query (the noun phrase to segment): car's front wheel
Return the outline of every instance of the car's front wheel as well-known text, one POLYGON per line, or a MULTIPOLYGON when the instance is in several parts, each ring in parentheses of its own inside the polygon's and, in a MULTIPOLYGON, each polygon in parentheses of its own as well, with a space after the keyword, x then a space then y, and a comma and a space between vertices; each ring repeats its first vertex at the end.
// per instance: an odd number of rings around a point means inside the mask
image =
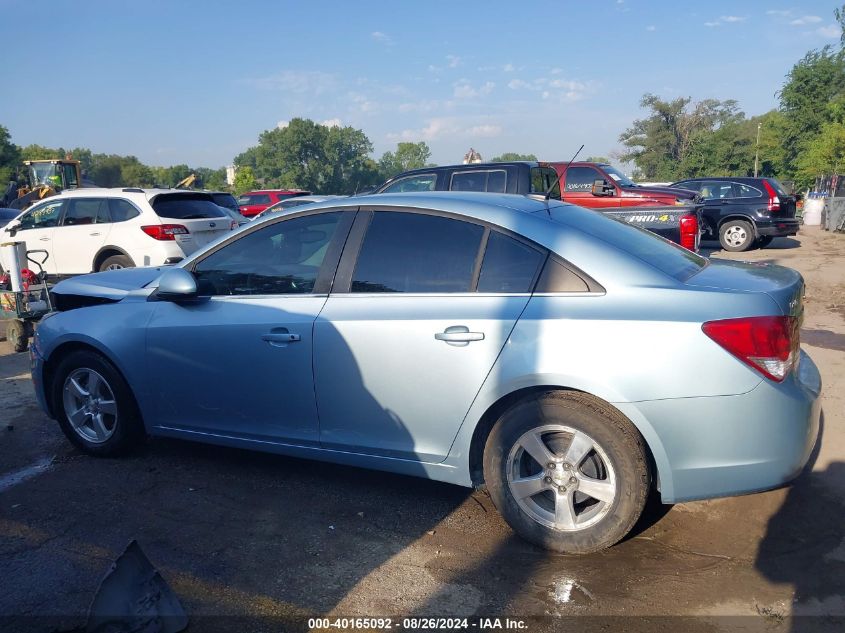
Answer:
POLYGON ((632 528, 642 512, 650 487, 650 477, 644 441, 634 426, 620 414, 592 396, 575 392, 550 392, 521 402, 506 412, 495 425, 486 443, 484 454, 484 477, 492 500, 510 526, 524 538, 544 548, 567 553, 589 553, 609 547, 623 538, 632 528))
POLYGON ((95 351, 79 350, 61 360, 54 374, 53 387, 53 407, 62 431, 73 444, 85 452, 100 456, 113 456, 124 452, 139 442, 144 436, 143 424, 130 388, 122 376, 112 363, 95 351))
POLYGON ((754 230, 749 222, 742 220, 728 220, 720 227, 719 238, 722 248, 731 252, 740 252, 748 250, 755 242, 754 230))

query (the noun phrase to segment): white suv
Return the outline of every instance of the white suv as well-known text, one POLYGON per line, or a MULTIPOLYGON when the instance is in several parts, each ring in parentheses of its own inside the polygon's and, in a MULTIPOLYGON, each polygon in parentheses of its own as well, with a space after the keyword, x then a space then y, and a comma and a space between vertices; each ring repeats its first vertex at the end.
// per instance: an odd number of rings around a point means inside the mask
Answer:
POLYGON ((50 254, 44 268, 49 275, 71 275, 137 266, 156 266, 176 262, 224 233, 237 228, 237 224, 213 200, 208 193, 167 189, 116 188, 112 189, 83 188, 64 192, 41 201, 7 224, 0 236, 0 242, 24 241, 28 250, 44 249, 50 254))

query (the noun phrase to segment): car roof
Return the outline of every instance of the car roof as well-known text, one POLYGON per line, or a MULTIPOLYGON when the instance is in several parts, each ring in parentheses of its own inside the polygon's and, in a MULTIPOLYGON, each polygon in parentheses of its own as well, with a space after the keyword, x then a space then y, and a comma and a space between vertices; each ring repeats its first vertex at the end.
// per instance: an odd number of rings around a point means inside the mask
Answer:
POLYGON ((277 193, 295 193, 306 192, 311 193, 307 190, 301 189, 263 189, 259 190, 255 190, 246 192, 238 195, 242 196, 254 194, 277 193))
POLYGON ((102 197, 137 198, 143 198, 149 201, 158 196, 163 194, 174 195, 200 195, 211 196, 209 192, 194 190, 177 189, 167 188, 145 188, 123 187, 116 187, 114 188, 80 188, 63 191, 52 198, 70 198, 95 196, 102 197))
POLYGON ((727 182, 757 182, 770 179, 768 177, 726 176, 721 177, 702 177, 688 178, 676 181, 674 184, 681 182, 697 182, 704 181, 727 182))

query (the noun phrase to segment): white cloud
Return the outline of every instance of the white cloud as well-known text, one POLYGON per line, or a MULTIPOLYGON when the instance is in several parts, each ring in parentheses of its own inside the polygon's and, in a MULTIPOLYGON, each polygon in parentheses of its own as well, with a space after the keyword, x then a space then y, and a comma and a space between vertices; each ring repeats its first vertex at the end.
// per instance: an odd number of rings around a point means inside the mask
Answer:
POLYGON ((331 119, 325 120, 321 122, 321 125, 327 127, 336 127, 340 128, 344 126, 340 118, 333 118, 331 119))
POLYGON ((478 88, 474 87, 469 81, 470 80, 462 79, 452 85, 454 87, 453 96, 458 99, 469 99, 488 95, 494 89, 496 84, 490 80, 486 82, 478 88))
POLYGON ((316 95, 324 94, 337 88, 339 83, 335 75, 318 71, 285 70, 275 74, 259 78, 246 79, 246 83, 265 90, 283 91, 289 93, 301 94, 310 93, 316 95))
POLYGON ((276 127, 280 129, 283 129, 288 127, 289 125, 289 121, 285 120, 281 120, 277 123, 276 127))
POLYGON ((767 10, 765 14, 769 15, 781 17, 789 17, 793 14, 791 10, 767 10))
POLYGON ((371 38, 375 41, 387 45, 394 45, 394 40, 390 36, 383 32, 379 31, 375 31, 371 33, 371 38))
POLYGON ((512 72, 516 69, 512 63, 508 63, 503 66, 502 70, 505 72, 512 72))
POLYGON ((722 24, 718 21, 712 21, 710 22, 706 22, 705 21, 704 26, 709 27, 716 27, 721 25, 722 24))
POLYGON ((656 26, 654 25, 650 25, 646 27, 646 31, 652 32, 656 31, 656 26))
POLYGON ((354 109, 363 113, 371 114, 379 111, 380 107, 379 103, 370 99, 366 95, 359 93, 351 92, 347 94, 347 99, 354 104, 354 109))
POLYGON ((387 133, 387 141, 431 141, 446 137, 451 138, 491 138, 502 134, 502 127, 494 123, 479 123, 466 117, 461 118, 455 117, 436 117, 428 120, 426 125, 419 129, 406 129, 398 133, 387 133))
POLYGON ((791 25, 799 26, 812 24, 816 24, 822 21, 821 17, 813 15, 808 15, 795 19, 790 22, 791 25))
POLYGON ((501 135, 502 130, 501 126, 497 125, 486 124, 482 125, 474 126, 466 130, 468 136, 489 138, 501 135))
POLYGON ((461 57, 456 55, 450 55, 452 54, 446 56, 447 61, 450 68, 454 68, 458 67, 461 63, 461 57))
POLYGON ((523 80, 519 79, 513 79, 507 84, 509 88, 513 90, 528 89, 532 88, 531 84, 523 80))
POLYGON ((842 32, 840 27, 836 24, 832 24, 827 26, 818 28, 816 31, 817 34, 825 38, 836 39, 840 37, 842 32))
POLYGON ((721 16, 720 19, 722 22, 729 23, 735 23, 745 21, 747 18, 747 16, 737 16, 730 15, 726 16, 721 16))

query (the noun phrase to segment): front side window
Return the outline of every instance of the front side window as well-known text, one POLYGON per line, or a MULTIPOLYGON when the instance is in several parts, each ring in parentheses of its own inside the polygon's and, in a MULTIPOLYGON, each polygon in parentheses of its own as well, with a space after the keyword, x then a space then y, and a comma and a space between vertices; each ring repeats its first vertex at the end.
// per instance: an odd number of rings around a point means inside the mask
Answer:
POLYGON ((536 249, 503 234, 492 231, 489 236, 479 278, 477 290, 483 293, 526 293, 531 292, 538 270, 544 258, 544 254, 536 249))
POLYGON ((565 177, 565 193, 590 193, 595 180, 603 179, 598 171, 590 167, 571 167, 567 169, 565 177))
POLYGON ((306 216, 279 222, 244 235, 201 260, 194 269, 200 295, 283 295, 312 293, 325 256, 342 214, 337 212, 306 216))
POLYGON ((72 199, 67 202, 67 206, 62 223, 63 226, 85 225, 99 223, 107 221, 107 202, 102 199, 72 199))
POLYGON ((237 203, 241 206, 255 205, 266 204, 270 204, 271 202, 269 195, 263 194, 254 194, 252 195, 242 195, 237 199, 237 203))
POLYGON ((20 218, 21 223, 18 230, 39 229, 56 227, 59 221, 60 213, 63 201, 58 201, 45 204, 32 209, 20 218))
POLYGON ((484 230, 482 226, 448 218, 420 214, 393 212, 375 212, 363 242, 352 278, 351 292, 418 293, 449 293, 470 292, 475 266, 484 230))
POLYGON ((437 178, 436 174, 421 174, 419 175, 414 175, 401 178, 392 183, 379 193, 419 192, 435 190, 437 178))

